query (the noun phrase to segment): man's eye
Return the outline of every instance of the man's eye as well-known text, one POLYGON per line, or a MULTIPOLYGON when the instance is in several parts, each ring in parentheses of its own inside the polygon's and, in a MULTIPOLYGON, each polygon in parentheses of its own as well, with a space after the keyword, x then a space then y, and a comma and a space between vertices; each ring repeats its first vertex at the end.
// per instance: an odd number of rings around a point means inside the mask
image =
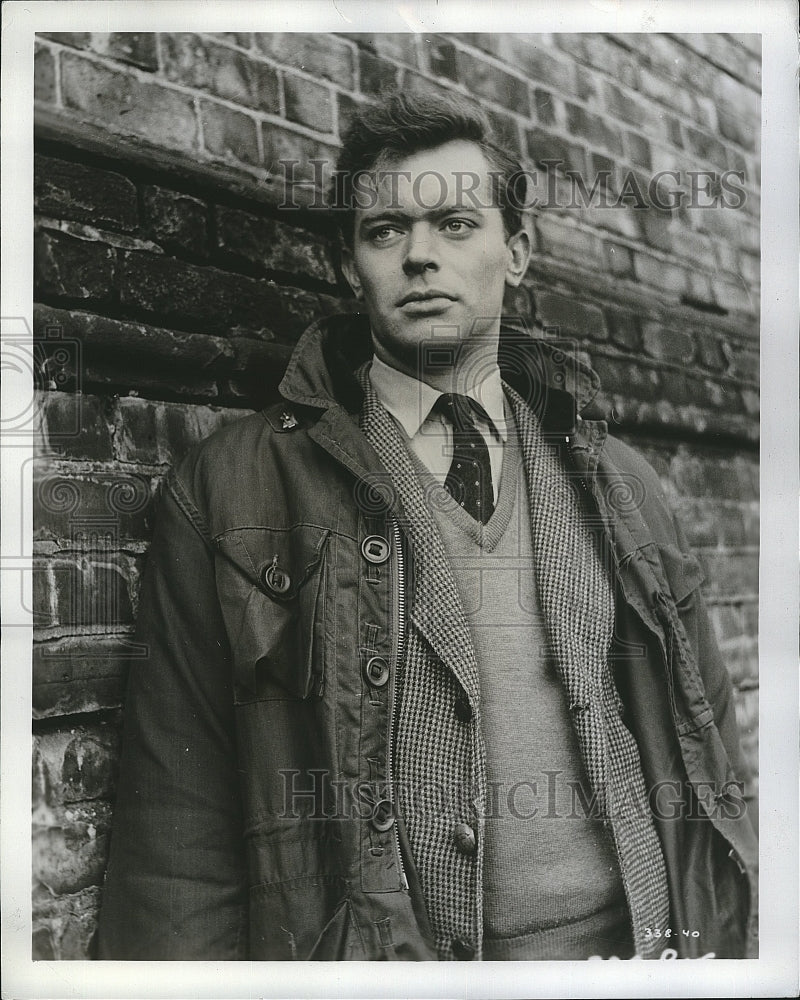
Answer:
POLYGON ((464 219, 450 219, 445 223, 444 228, 447 232, 458 234, 464 233, 473 228, 474 228, 474 224, 468 220, 464 219))
POLYGON ((398 233, 398 228, 391 226, 380 226, 370 231, 369 237, 372 242, 379 243, 384 243, 388 241, 398 233))

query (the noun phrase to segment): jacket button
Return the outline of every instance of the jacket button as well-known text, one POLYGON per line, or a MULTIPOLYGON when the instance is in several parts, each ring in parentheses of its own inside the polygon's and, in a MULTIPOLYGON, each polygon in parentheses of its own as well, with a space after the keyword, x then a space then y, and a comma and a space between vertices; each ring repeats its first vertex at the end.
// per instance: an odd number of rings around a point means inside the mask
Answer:
POLYGON ((454 711, 457 718, 462 722, 466 723, 471 721, 473 717, 473 711, 471 706, 467 697, 463 693, 456 697, 454 704, 454 711))
POLYGON ((374 828, 380 832, 385 832, 393 826, 395 818, 392 803, 387 799, 382 799, 375 803, 372 814, 371 821, 374 828))
POLYGON ((476 951, 475 947, 469 942, 459 938, 452 940, 452 949, 456 959, 469 961, 474 958, 476 951))
POLYGON ((370 535, 363 540, 361 550, 364 557, 367 561, 373 564, 382 564, 389 558, 390 548, 388 541, 384 537, 377 535, 370 535))
POLYGON ((368 683, 374 687, 379 688, 385 685, 389 679, 390 669, 388 664, 385 658, 381 656, 372 656, 367 662, 365 666, 365 673, 368 683))
POLYGON ((287 572, 279 568, 277 564, 277 555, 272 563, 267 567, 264 573, 264 581, 267 589, 276 595, 283 595, 291 588, 291 577, 287 572))
POLYGON ((476 853, 477 845, 476 835, 474 829, 466 823, 461 823, 456 825, 453 831, 453 839, 456 847, 459 852, 467 856, 471 856, 476 853))

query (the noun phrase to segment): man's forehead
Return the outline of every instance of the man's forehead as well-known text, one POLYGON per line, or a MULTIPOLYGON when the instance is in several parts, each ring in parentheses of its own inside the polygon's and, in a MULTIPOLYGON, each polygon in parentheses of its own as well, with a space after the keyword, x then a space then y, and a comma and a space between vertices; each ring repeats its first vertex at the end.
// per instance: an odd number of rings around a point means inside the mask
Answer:
POLYGON ((381 157, 371 169, 360 179, 359 188, 373 197, 356 198, 356 208, 363 213, 371 214, 386 208, 409 210, 438 209, 449 205, 485 209, 493 208, 492 187, 492 168, 482 149, 476 143, 459 140, 404 156, 381 157))

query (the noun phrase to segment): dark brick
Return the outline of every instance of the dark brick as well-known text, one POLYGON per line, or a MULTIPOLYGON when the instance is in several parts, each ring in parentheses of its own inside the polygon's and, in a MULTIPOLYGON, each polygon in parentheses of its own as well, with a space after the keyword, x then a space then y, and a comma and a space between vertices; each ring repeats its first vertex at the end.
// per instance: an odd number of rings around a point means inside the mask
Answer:
POLYGON ((79 49, 87 49, 91 46, 92 36, 90 32, 37 32, 38 36, 52 40, 64 45, 79 49))
POLYGON ((537 295, 537 317, 544 327, 554 327, 560 329, 563 336, 573 336, 581 339, 589 337, 595 340, 606 340, 608 335, 603 314, 597 306, 554 293, 544 292, 537 295))
POLYGON ((332 102, 330 89, 305 78, 286 73, 284 77, 284 84, 286 115, 288 119, 321 132, 333 132, 332 102))
POLYGON ((138 219, 136 187, 129 179, 117 173, 71 162, 34 155, 34 202, 37 212, 63 219, 72 219, 127 232, 136 229, 138 219))
POLYGON ((678 119, 671 115, 666 115, 665 120, 670 141, 680 149, 684 149, 684 143, 682 127, 678 119))
MULTIPOLYGON (((143 33, 113 32, 111 33, 95 33, 92 37, 91 47, 93 51, 103 54, 113 59, 131 64, 148 71, 156 71, 158 67, 158 60, 155 33, 151 32, 143 33)), ((162 39, 168 41, 172 36, 168 34, 162 34, 162 39)))
POLYGON ((58 556, 52 563, 57 610, 56 621, 63 626, 112 626, 133 623, 133 615, 128 583, 130 568, 124 557, 111 553, 106 557, 100 556, 94 559, 58 556))
POLYGON ((496 136, 498 145, 519 157, 523 156, 523 148, 517 119, 512 116, 490 108, 485 109, 496 136))
POLYGON ((633 266, 632 255, 630 249, 623 245, 607 241, 604 245, 606 259, 610 269, 613 274, 621 276, 632 276, 633 272, 633 266))
POLYGON ((454 81, 458 80, 458 71, 456 55, 456 50, 453 44, 440 36, 423 35, 422 40, 422 52, 427 65, 427 70, 433 75, 447 78, 454 81))
POLYGON ((80 474, 44 469, 39 465, 34 480, 33 509, 35 540, 67 540, 71 548, 117 548, 123 539, 148 540, 151 532, 150 513, 151 496, 149 478, 120 471, 108 471, 80 474))
POLYGON ((257 406, 259 400, 266 400, 270 394, 274 395, 284 374, 293 349, 290 345, 266 343, 250 339, 240 338, 233 338, 231 342, 236 354, 237 362, 237 373, 233 379, 237 393, 253 400, 253 405, 257 406))
POLYGON ((757 121, 752 121, 742 116, 740 110, 725 101, 718 101, 717 106, 717 114, 720 132, 724 137, 748 150, 753 151, 757 148, 756 137, 757 121))
POLYGON ((755 382, 759 382, 760 372, 760 358, 757 352, 738 347, 735 351, 731 352, 732 356, 732 367, 735 374, 741 378, 755 382))
POLYGON ((657 373, 637 360, 631 361, 626 359, 607 357, 595 353, 592 358, 592 366, 600 378, 603 391, 617 393, 629 400, 649 399, 658 393, 660 384, 657 373))
POLYGON ((572 67, 568 63, 554 57, 532 41, 535 36, 522 34, 502 33, 497 38, 498 47, 497 54, 499 58, 523 72, 525 76, 545 83, 561 93, 566 92, 570 93, 575 91, 572 67))
POLYGON ((692 127, 686 127, 686 133, 691 151, 699 157, 710 162, 715 167, 720 170, 726 167, 727 159, 724 146, 714 137, 692 127))
POLYGON ((626 311, 610 308, 605 310, 605 314, 609 331, 609 335, 612 342, 625 350, 632 351, 637 351, 640 345, 641 335, 639 318, 635 315, 626 311))
POLYGON ((369 94, 377 94, 386 89, 392 88, 397 84, 398 69, 396 65, 378 57, 366 50, 360 50, 358 55, 360 71, 360 88, 362 92, 369 94))
POLYGON ((605 81, 605 106, 612 115, 636 127, 642 127, 645 117, 644 108, 627 94, 623 93, 615 84, 605 81))
POLYGON ((673 233, 676 227, 673 222, 673 217, 671 211, 662 211, 655 207, 650 207, 637 211, 636 217, 646 242, 654 248, 667 252, 672 251, 674 246, 673 233))
POLYGON ((198 257, 207 257, 207 206, 197 198, 159 186, 148 185, 143 188, 142 199, 145 232, 155 241, 168 248, 178 248, 198 257))
POLYGON ((705 330, 694 330, 693 335, 696 344, 698 361, 702 367, 715 371, 721 372, 726 370, 729 364, 723 352, 720 340, 717 335, 705 330))
POLYGON ((696 406, 704 407, 708 402, 704 397, 704 386, 700 381, 690 376, 685 372, 667 369, 658 373, 662 390, 662 399, 667 401, 673 406, 678 407, 696 406))
POLYGON ((338 154, 334 147, 295 132, 277 127, 269 123, 264 123, 263 130, 266 169, 274 178, 284 196, 286 205, 302 206, 314 203, 326 188, 338 154), (323 161, 322 178, 320 183, 313 160, 323 161))
POLYGON ((299 271, 319 280, 334 284, 336 279, 324 240, 309 231, 289 226, 280 221, 219 205, 216 209, 216 228, 218 244, 220 248, 238 257, 259 265, 262 269, 286 271, 293 274, 299 271))
POLYGON ((196 325, 210 333, 224 333, 238 325, 259 330, 267 316, 278 321, 286 311, 282 302, 283 297, 273 283, 229 273, 215 268, 198 266, 142 253, 124 253, 121 281, 121 299, 122 303, 183 325, 196 325))
POLYGON ((35 288, 39 294, 78 299, 106 301, 110 296, 115 276, 115 250, 103 243, 75 238, 59 232, 39 231, 35 235, 34 248, 34 276, 35 288))
POLYGON ((379 55, 413 66, 417 64, 417 55, 415 34, 410 32, 406 33, 377 32, 361 37, 368 41, 369 46, 379 55))
POLYGON ((649 170, 652 168, 652 162, 650 142, 645 137, 633 132, 625 132, 625 139, 629 157, 632 162, 649 170))
POLYGON ((555 108, 554 101, 555 99, 553 94, 540 88, 536 88, 534 92, 534 100, 536 115, 539 122, 544 125, 554 124, 556 120, 555 108))
POLYGON ((545 212, 538 217, 535 224, 540 247, 555 257, 559 262, 571 261, 583 267, 597 268, 606 266, 601 239, 595 234, 562 223, 545 212))
POLYGON ((215 402, 219 395, 218 385, 214 377, 203 373, 195 373, 181 368, 171 369, 162 363, 144 362, 131 362, 121 366, 115 361, 103 356, 89 359, 84 368, 83 381, 86 391, 104 395, 138 395, 165 400, 180 400, 188 402, 215 402))
POLYGON ((651 321, 644 324, 643 333, 643 348, 651 356, 663 361, 668 361, 680 364, 689 364, 694 358, 694 343, 692 338, 688 333, 678 330, 664 328, 660 323, 651 321))
POLYGON ((562 138, 536 128, 526 130, 527 148, 529 157, 537 164, 542 164, 546 161, 560 161, 559 170, 573 170, 581 174, 585 171, 585 160, 583 150, 578 146, 562 138))
POLYGON ((605 147, 612 153, 621 156, 623 152, 620 132, 599 116, 591 113, 579 106, 567 103, 566 108, 567 112, 568 128, 571 134, 584 137, 592 143, 605 147))
POLYGON ((52 961, 56 959, 55 947, 52 932, 50 928, 45 926, 34 927, 32 934, 32 959, 35 961, 52 961))
POLYGON ((246 54, 197 35, 185 33, 165 33, 161 35, 165 77, 171 80, 247 107, 278 114, 278 76, 273 68, 250 57, 246 54))
POLYGON ((250 49, 252 42, 252 34, 248 32, 214 32, 215 36, 238 46, 244 49, 250 49))
MULTIPOLYGON (((78 892, 91 886, 99 886, 102 882, 108 858, 108 833, 110 825, 110 805, 106 802, 97 802, 65 810, 60 808, 49 824, 34 822, 32 844, 34 886, 45 885, 51 894, 57 897, 78 892)), ((69 931, 63 930, 60 947, 72 953, 73 948, 80 947, 74 939, 76 935, 74 927, 69 931), (71 940, 65 943, 68 933, 71 940)), ((72 908, 66 907, 65 915, 72 908)))
POLYGON ((54 58, 50 50, 44 46, 36 45, 34 61, 34 99, 52 103, 55 99, 55 69, 54 58))
POLYGON ((717 596, 732 596, 756 593, 758 589, 758 555, 749 553, 727 553, 704 550, 698 553, 706 573, 706 582, 708 593, 717 596))
POLYGON ((686 277, 685 270, 679 266, 636 251, 634 255, 634 268, 637 279, 645 283, 674 294, 679 294, 684 292, 686 288, 686 277))
POLYGON ((526 82, 467 52, 458 50, 456 54, 459 78, 472 94, 491 100, 513 110, 524 117, 530 116, 530 106, 528 88, 526 82))
MULTIPOLYGON (((225 370, 230 364, 231 350, 226 341, 214 336, 181 332, 128 321, 118 320, 84 312, 59 310, 40 307, 37 312, 41 322, 62 324, 64 329, 81 342, 86 353, 93 349, 126 359, 172 364, 195 370, 225 370)), ((178 301, 177 296, 182 290, 188 298, 189 289, 196 289, 198 298, 195 308, 201 315, 207 303, 214 303, 214 272, 205 272, 199 268, 187 273, 176 260, 162 270, 159 261, 166 263, 166 258, 151 258, 147 254, 126 254, 125 289, 133 274, 142 277, 143 286, 137 298, 123 291, 123 300, 127 303, 141 305, 155 289, 154 284, 144 285, 148 277, 152 278, 153 270, 163 275, 162 282, 173 279, 176 296, 176 308, 182 304, 188 313, 188 304, 185 298, 178 301), (206 299, 199 289, 204 274, 208 290, 206 299), (139 259, 145 257, 155 262, 148 271, 139 259)), ((244 290, 233 277, 234 284, 225 286, 228 297, 233 298, 239 288, 244 290)))
MULTIPOLYGON (((38 403, 42 419, 44 443, 46 450, 59 456, 96 461, 105 461, 112 457, 111 433, 104 411, 103 401, 87 395, 52 391, 38 394, 38 403)), ((46 312, 34 314, 34 328, 46 312)))
POLYGON ((577 83, 576 90, 576 95, 584 102, 588 104, 597 104, 600 100, 599 81, 596 75, 590 71, 579 65, 575 64, 576 79, 577 83))
POLYGON ((51 596, 51 587, 49 575, 46 565, 39 561, 34 561, 32 568, 32 622, 35 627, 46 627, 54 624, 55 620, 51 596))
POLYGON ((197 150, 197 125, 192 97, 154 83, 141 81, 131 74, 115 71, 90 60, 68 53, 62 53, 62 95, 65 106, 109 126, 115 131, 136 134, 159 146, 192 152, 197 150))
POLYGON ((303 70, 316 77, 325 79, 352 91, 354 84, 353 57, 351 47, 345 42, 328 33, 312 34, 297 32, 288 33, 256 33, 255 38, 256 47, 259 51, 281 63, 303 70))
POLYGON ((258 126, 255 120, 244 113, 236 111, 226 106, 206 101, 200 101, 200 114, 203 130, 203 142, 205 147, 212 155, 227 160, 234 160, 254 165, 259 164, 259 157, 257 131, 258 126))
POLYGON ((112 798, 115 790, 116 770, 116 760, 119 740, 116 732, 107 727, 90 734, 78 734, 69 743, 64 752, 61 774, 61 781, 63 785, 63 803, 68 804, 103 798, 108 799, 112 798))

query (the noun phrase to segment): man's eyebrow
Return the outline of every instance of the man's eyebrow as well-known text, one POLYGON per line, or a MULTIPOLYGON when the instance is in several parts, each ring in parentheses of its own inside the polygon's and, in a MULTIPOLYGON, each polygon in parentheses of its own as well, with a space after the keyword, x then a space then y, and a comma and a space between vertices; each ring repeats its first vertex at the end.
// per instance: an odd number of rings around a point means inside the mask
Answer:
MULTIPOLYGON (((395 222, 408 224, 414 221, 414 217, 406 213, 393 209, 387 209, 380 211, 366 209, 360 221, 360 227, 373 225, 377 222, 395 222)), ((455 204, 432 209, 424 213, 423 218, 429 218, 435 221, 450 215, 455 214, 482 217, 483 213, 477 205, 455 204)))

